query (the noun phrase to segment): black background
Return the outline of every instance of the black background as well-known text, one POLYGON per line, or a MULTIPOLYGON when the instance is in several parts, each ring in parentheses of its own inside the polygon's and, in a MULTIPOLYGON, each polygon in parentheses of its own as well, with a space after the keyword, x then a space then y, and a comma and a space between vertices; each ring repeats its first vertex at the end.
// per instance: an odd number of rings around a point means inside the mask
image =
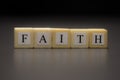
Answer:
POLYGON ((53 1, 55 2, 48 1, 44 1, 36 2, 30 1, 26 2, 22 1, 13 1, 16 3, 12 3, 11 1, 6 1, 5 3, 1 3, 0 8, 0 63, 0 80, 34 80, 32 79, 39 80, 93 80, 119 80, 120 78, 119 73, 120 75, 120 52, 119 54, 120 46, 119 48, 120 42, 119 44, 120 38, 119 36, 120 32, 120 19, 119 8, 118 2, 106 1, 107 2, 101 1, 82 1, 78 2, 72 1, 65 1, 67 2, 61 1, 53 1), (108 31, 108 49, 14 49, 14 27, 54 27, 61 28, 59 27, 68 28, 106 28, 108 31))
POLYGON ((96 16, 94 15, 98 16, 102 15, 107 16, 107 15, 111 16, 115 16, 115 15, 119 16, 120 10, 119 2, 114 0, 115 1, 98 0, 99 1, 89 0, 75 1, 77 0, 71 1, 53 1, 41 0, 39 1, 12 1, 14 2, 10 1, 7 1, 1 2, 0 9, 0 13, 1 15, 18 16, 33 16, 38 15, 36 16, 40 15, 38 16, 42 15, 40 16, 46 15, 44 16, 49 15, 49 16, 52 15, 83 15, 96 16))

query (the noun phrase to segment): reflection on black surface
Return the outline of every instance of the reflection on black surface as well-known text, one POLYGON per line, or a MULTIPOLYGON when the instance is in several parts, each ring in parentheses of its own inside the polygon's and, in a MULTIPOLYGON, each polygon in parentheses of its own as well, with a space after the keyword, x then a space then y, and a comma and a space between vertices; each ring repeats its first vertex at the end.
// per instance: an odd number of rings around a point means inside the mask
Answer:
POLYGON ((22 78, 27 75, 30 76, 28 77, 25 78, 29 79, 29 77, 30 77, 31 80, 36 77, 38 80, 41 79, 55 79, 55 80, 59 78, 60 79, 67 80, 67 79, 71 80, 76 79, 81 79, 85 80, 90 78, 96 80, 101 79, 106 79, 107 76, 105 77, 103 76, 107 75, 107 61, 108 54, 107 49, 15 49, 14 52, 14 58, 15 70, 18 74, 16 79, 21 78, 19 75, 23 77, 22 78))
POLYGON ((16 63, 17 65, 19 62, 24 64, 25 63, 33 64, 31 63, 47 64, 59 64, 57 63, 62 64, 86 64, 84 63, 89 64, 95 64, 100 63, 97 65, 105 64, 105 63, 107 59, 107 49, 15 49, 14 52, 14 60, 16 63))

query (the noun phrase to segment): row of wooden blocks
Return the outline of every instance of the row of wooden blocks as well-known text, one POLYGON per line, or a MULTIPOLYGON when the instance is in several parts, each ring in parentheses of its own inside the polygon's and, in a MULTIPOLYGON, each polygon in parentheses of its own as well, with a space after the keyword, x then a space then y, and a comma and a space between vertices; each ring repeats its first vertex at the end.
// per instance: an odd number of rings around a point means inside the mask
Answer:
POLYGON ((17 48, 107 48, 108 46, 108 31, 105 29, 90 29, 92 28, 86 29, 79 29, 81 28, 76 29, 60 28, 29 28, 27 27, 21 28, 16 27, 15 29, 14 27, 14 47, 17 48))

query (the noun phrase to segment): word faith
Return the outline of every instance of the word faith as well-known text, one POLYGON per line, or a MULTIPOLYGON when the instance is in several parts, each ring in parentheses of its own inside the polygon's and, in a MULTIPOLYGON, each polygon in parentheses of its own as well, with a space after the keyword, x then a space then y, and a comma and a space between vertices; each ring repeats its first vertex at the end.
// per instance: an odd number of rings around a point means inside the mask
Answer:
POLYGON ((14 27, 14 47, 17 48, 107 48, 108 46, 107 41, 108 43, 108 31, 105 29, 99 29, 101 28, 95 29, 83 29, 77 28, 77 29, 61 28, 26 28, 28 27, 21 28, 16 27, 15 29, 14 27))

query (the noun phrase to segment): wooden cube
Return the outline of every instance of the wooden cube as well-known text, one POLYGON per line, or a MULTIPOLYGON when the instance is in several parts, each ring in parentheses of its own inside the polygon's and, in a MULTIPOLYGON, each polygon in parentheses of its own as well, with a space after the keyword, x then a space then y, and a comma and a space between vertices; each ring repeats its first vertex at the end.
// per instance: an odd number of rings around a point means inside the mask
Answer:
POLYGON ((107 43, 108 39, 108 33, 106 29, 89 29, 90 35, 90 40, 89 47, 92 48, 107 48, 108 46, 107 45, 108 41, 107 43))
POLYGON ((32 28, 14 28, 14 47, 17 48, 33 48, 33 32, 32 28))
POLYGON ((52 39, 53 43, 52 41, 52 47, 55 48, 70 48, 70 38, 71 40, 70 35, 70 30, 65 28, 54 28, 53 30, 52 28, 53 34, 53 39, 52 37, 53 41, 52 39))
POLYGON ((71 48, 88 48, 89 35, 88 30, 89 29, 71 29, 71 48))
POLYGON ((52 36, 52 32, 50 28, 34 28, 34 48, 51 48, 52 42, 51 43, 52 38, 51 40, 52 36))

